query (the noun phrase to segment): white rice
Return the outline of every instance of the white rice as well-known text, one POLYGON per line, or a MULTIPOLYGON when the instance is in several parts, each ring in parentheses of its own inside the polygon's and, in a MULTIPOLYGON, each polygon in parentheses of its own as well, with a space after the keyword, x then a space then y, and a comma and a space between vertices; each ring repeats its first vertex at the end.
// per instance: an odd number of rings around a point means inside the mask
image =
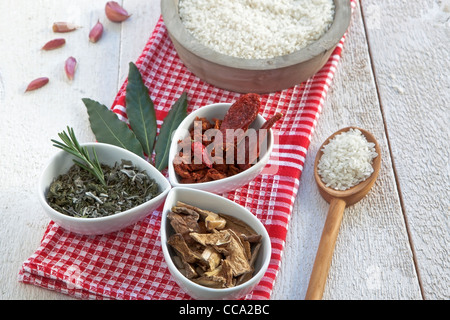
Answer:
POLYGON ((378 156, 375 150, 375 144, 368 142, 360 130, 354 129, 353 128, 336 136, 326 145, 322 149, 323 153, 318 164, 318 172, 322 180, 326 186, 338 190, 346 190, 360 183, 368 178, 372 174, 373 170, 372 164, 374 158, 378 156))
POLYGON ((305 47, 319 38, 327 31, 333 20, 334 14, 334 0, 179 0, 179 13, 184 26, 203 44, 218 52, 231 56, 248 59, 265 59, 285 55, 305 47))

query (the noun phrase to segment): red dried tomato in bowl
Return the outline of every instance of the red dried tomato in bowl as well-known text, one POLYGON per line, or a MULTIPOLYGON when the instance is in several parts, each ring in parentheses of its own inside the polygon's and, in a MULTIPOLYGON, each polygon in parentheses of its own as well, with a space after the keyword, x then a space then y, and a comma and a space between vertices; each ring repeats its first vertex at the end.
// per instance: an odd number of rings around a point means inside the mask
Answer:
POLYGON ((278 113, 267 121, 258 113, 260 107, 260 99, 259 95, 251 93, 243 95, 233 103, 221 103, 204 106, 193 112, 180 124, 173 137, 169 158, 169 179, 173 186, 184 186, 217 193, 224 193, 235 189, 248 183, 261 173, 268 161, 274 144, 274 136, 271 128, 283 115, 278 113))

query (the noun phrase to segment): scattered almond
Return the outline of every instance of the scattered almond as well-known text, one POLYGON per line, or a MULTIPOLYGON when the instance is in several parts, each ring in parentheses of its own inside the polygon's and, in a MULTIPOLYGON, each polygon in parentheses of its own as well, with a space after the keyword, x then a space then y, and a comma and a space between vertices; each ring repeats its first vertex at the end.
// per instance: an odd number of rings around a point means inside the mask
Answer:
POLYGON ((130 16, 126 10, 115 1, 108 1, 105 6, 105 13, 109 20, 113 22, 120 22, 124 21, 130 17, 130 16))
POLYGON ((26 92, 35 90, 40 88, 47 84, 49 82, 49 78, 47 77, 39 77, 41 78, 34 79, 34 80, 30 82, 25 91, 26 92))
POLYGON ((65 65, 64 69, 67 76, 69 80, 73 80, 77 63, 76 59, 74 57, 70 57, 65 61, 65 65))
POLYGON ((89 34, 89 39, 92 43, 96 43, 101 37, 103 32, 103 26, 101 22, 99 21, 98 21, 91 30, 89 34))
POLYGON ((47 42, 42 48, 42 50, 48 51, 49 50, 53 50, 61 47, 65 45, 66 42, 64 38, 57 38, 47 42))
POLYGON ((63 22, 55 22, 52 27, 53 31, 58 33, 62 33, 74 31, 80 27, 71 23, 63 22))

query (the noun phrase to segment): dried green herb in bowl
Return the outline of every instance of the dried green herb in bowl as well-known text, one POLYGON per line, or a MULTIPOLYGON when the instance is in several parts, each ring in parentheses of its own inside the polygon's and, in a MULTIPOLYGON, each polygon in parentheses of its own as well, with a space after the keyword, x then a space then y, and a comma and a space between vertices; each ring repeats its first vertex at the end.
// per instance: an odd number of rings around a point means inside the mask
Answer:
POLYGON ((171 187, 166 177, 146 160, 130 151, 110 144, 95 142, 91 143, 76 144, 78 151, 68 152, 63 148, 51 157, 41 173, 38 184, 38 198, 45 212, 52 221, 68 231, 85 235, 99 235, 117 231, 129 226, 154 213, 163 203, 171 187), (98 162, 99 166, 94 170, 86 170, 98 162), (55 202, 60 208, 67 206, 62 212, 54 207, 55 202))
POLYGON ((112 167, 105 165, 101 166, 104 174, 106 185, 101 183, 87 171, 77 165, 73 165, 67 173, 58 176, 51 184, 46 197, 49 205, 54 209, 64 214, 75 217, 88 218, 92 218, 103 217, 122 212, 130 209, 148 201, 160 194, 159 185, 143 171, 139 170, 129 161, 122 160, 122 164, 117 164, 112 167))
POLYGON ((67 173, 61 174, 51 183, 46 198, 49 205, 59 212, 73 217, 94 218, 103 217, 128 210, 148 201, 157 196, 160 192, 157 183, 147 175, 145 171, 137 168, 129 161, 122 159, 121 164, 116 163, 112 166, 100 163, 95 148, 92 148, 93 158, 86 147, 81 146, 76 137, 73 128, 67 127, 67 131, 58 134, 62 141, 52 140, 54 146, 74 156, 74 164, 67 173))

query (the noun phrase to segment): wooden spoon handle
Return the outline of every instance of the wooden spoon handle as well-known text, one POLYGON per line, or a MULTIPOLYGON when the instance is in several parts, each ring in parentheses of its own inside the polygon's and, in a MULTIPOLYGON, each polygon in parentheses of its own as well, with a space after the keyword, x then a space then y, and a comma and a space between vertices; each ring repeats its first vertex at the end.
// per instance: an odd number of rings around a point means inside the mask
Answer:
POLYGON ((344 210, 346 206, 346 201, 335 198, 331 200, 330 205, 320 241, 311 275, 310 280, 305 299, 308 300, 318 300, 322 299, 323 292, 331 263, 334 250, 342 219, 344 210))

